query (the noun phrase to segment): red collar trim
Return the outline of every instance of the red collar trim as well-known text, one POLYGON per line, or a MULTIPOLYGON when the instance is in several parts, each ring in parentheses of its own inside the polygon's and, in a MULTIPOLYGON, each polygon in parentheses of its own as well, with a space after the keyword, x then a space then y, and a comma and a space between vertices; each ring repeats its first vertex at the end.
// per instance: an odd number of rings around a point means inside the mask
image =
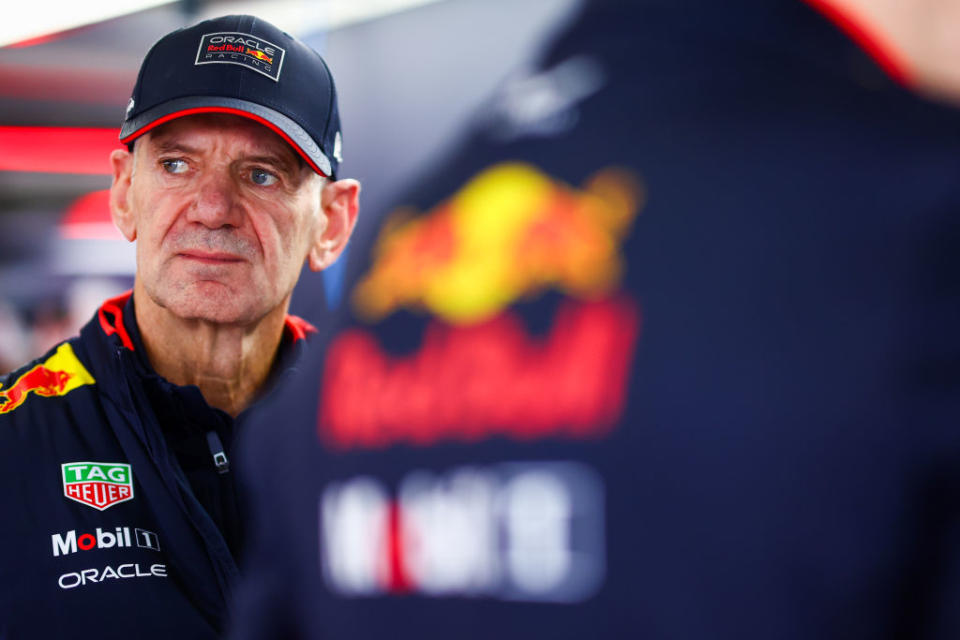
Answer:
POLYGON ((316 327, 307 321, 297 316, 288 314, 285 319, 284 325, 286 330, 291 336, 295 342, 306 339, 308 333, 317 333, 316 327))
MULTIPOLYGON (((134 345, 123 323, 123 310, 133 292, 128 291, 105 301, 98 310, 98 319, 102 329, 107 336, 117 334, 124 347, 132 351, 134 350, 134 345)), ((318 332, 315 326, 300 317, 288 314, 284 321, 284 328, 291 336, 295 342, 306 339, 308 334, 318 332)))
POLYGON ((889 77, 901 86, 909 88, 913 83, 905 57, 900 54, 891 43, 873 30, 869 28, 855 15, 835 5, 833 0, 803 0, 829 20, 842 31, 873 59, 889 77))
POLYGON ((132 351, 134 350, 134 346, 126 329, 123 323, 123 309, 132 294, 132 290, 107 300, 101 306, 98 311, 98 319, 103 330, 107 336, 117 334, 124 347, 132 351))

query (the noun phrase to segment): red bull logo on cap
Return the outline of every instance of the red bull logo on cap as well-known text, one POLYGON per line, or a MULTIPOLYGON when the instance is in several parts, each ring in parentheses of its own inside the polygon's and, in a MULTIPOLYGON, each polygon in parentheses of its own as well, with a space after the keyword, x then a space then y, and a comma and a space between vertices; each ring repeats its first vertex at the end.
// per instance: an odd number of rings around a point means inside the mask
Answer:
POLYGON ((201 38, 194 65, 219 64, 227 64, 243 66, 268 77, 275 81, 279 81, 285 50, 277 45, 268 41, 250 34, 236 32, 204 34, 201 38))
POLYGON ((31 393, 43 397, 51 397, 64 395, 74 389, 87 384, 95 384, 95 380, 76 356, 68 342, 60 345, 54 354, 42 363, 35 366, 17 378, 13 384, 0 390, 0 414, 14 410, 23 404, 31 393))
POLYGON ((531 165, 505 162, 480 173, 451 198, 413 221, 402 210, 390 218, 378 241, 373 265, 354 290, 353 302, 360 317, 376 322, 399 308, 423 309, 453 324, 471 324, 489 319, 518 299, 551 288, 578 299, 599 300, 617 288, 624 268, 619 246, 643 203, 644 193, 638 181, 625 171, 607 168, 592 176, 579 191, 548 176, 531 165))
POLYGON ((253 49, 247 48, 245 53, 247 55, 255 57, 267 63, 272 65, 273 59, 261 51, 253 49))

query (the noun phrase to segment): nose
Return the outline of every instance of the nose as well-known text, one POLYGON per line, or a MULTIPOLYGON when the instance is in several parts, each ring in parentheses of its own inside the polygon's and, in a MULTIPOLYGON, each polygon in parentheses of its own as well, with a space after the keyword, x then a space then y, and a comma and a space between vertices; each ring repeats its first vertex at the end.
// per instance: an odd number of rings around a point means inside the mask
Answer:
POLYGON ((188 221, 197 222, 209 228, 214 229, 226 226, 239 226, 241 214, 237 196, 237 186, 227 170, 209 170, 201 179, 193 203, 188 212, 188 221))

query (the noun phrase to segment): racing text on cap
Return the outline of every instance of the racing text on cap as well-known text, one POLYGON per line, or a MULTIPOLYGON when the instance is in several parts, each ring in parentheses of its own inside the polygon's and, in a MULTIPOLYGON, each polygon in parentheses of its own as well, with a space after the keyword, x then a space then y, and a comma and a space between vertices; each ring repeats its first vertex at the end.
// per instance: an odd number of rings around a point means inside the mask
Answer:
POLYGON ((278 82, 285 53, 284 49, 263 39, 245 33, 233 32, 222 32, 220 33, 204 34, 201 38, 195 65, 223 63, 245 66, 278 82))

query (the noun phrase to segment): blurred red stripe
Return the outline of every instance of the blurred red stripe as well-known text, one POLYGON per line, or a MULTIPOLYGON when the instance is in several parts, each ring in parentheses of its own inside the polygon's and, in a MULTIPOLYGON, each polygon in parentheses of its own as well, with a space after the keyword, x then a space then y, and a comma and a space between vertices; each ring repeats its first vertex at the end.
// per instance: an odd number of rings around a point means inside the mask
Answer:
POLYGON ((73 239, 91 239, 124 240, 123 236, 114 225, 110 213, 110 190, 102 190, 86 194, 78 198, 69 206, 60 222, 60 232, 63 237, 73 239))
POLYGON ((62 224, 71 224, 112 223, 109 206, 110 190, 101 190, 86 194, 76 199, 68 208, 62 220, 62 224))
POLYGON ((119 130, 103 128, 25 127, 0 127, 0 171, 12 171, 81 174, 99 174, 108 175, 112 173, 108 155, 113 149, 121 147, 119 140, 119 130))
POLYGON ((55 33, 51 33, 29 38, 5 45, 4 48, 22 48, 34 46, 57 40, 63 37, 66 32, 59 32, 55 33))

